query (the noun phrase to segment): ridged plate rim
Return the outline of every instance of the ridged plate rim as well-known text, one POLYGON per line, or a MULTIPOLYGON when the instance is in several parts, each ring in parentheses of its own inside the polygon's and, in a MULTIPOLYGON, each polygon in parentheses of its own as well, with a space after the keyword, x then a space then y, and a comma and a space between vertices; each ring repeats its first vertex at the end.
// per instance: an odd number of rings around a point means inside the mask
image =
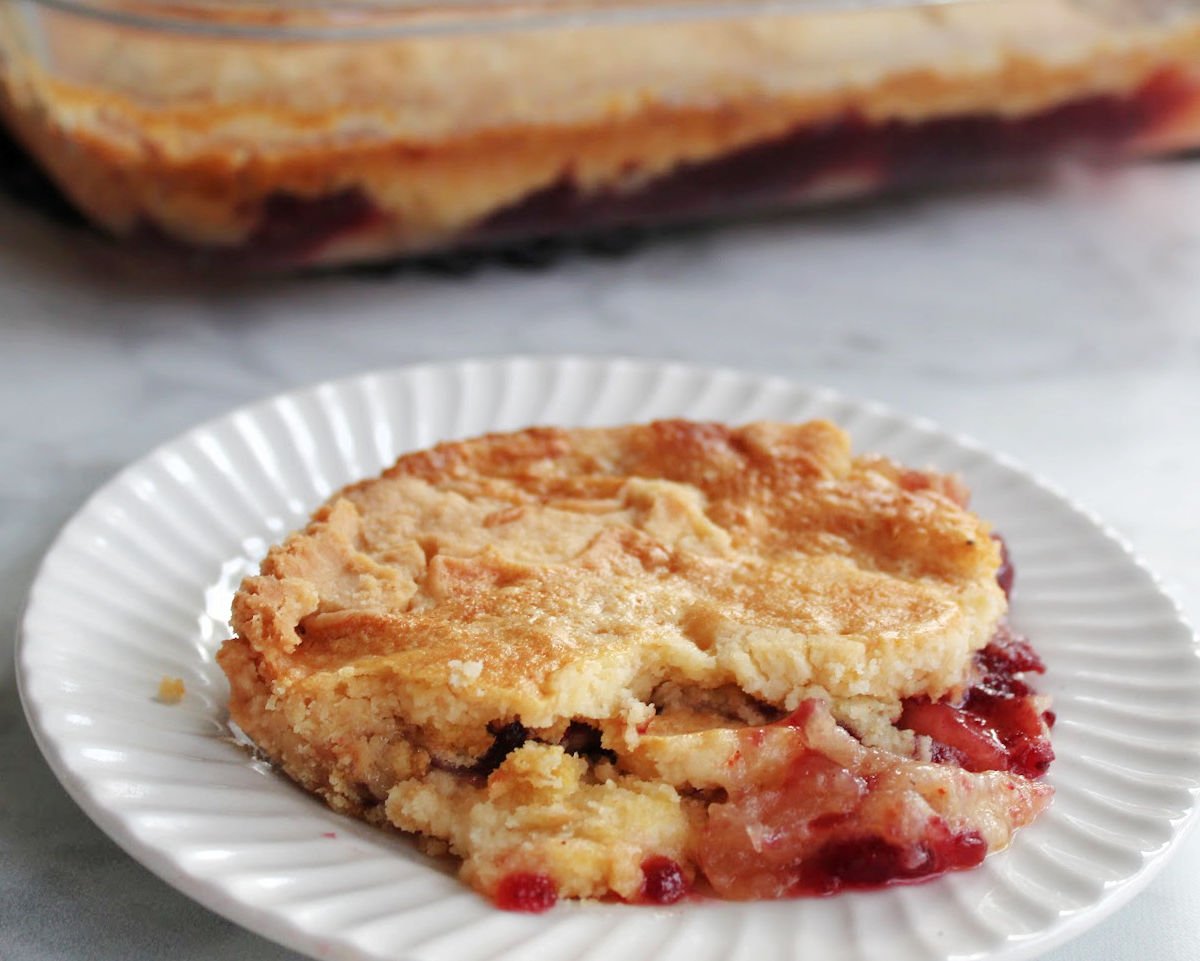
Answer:
MULTIPOLYGON (((1200 646, 1177 605, 1127 543, 1091 513, 1007 457, 923 419, 773 376, 632 358, 514 356, 414 365, 328 381, 251 403, 185 432, 128 466, 90 497, 51 544, 29 594, 16 650, 18 690, 37 743, 66 791, 125 850, 181 892, 252 930, 315 957, 425 961, 536 957, 541 961, 578 957, 580 935, 603 930, 606 941, 584 955, 605 958, 607 946, 633 961, 682 956, 800 957, 817 951, 829 961, 867 961, 881 918, 893 918, 894 958, 1023 961, 1064 942, 1118 909, 1150 881, 1196 819, 1200 767, 1200 697, 1183 704, 1176 728, 1197 732, 1164 747, 1175 768, 1153 768, 1116 792, 1097 790, 1062 758, 1062 729, 1087 745, 1090 731, 1059 704, 1058 761, 1050 776, 1060 789, 1049 834, 1040 823, 1020 833, 1011 850, 987 860, 987 872, 968 872, 923 885, 820 901, 736 905, 705 903, 664 910, 605 905, 563 906, 538 919, 497 912, 412 855, 402 842, 328 812, 273 773, 245 780, 255 762, 222 738, 222 707, 204 692, 195 729, 172 730, 152 763, 174 770, 177 783, 135 752, 154 722, 177 721, 152 695, 165 666, 211 671, 211 638, 173 636, 160 651, 151 627, 155 610, 139 585, 118 579, 111 597, 87 595, 83 607, 135 630, 130 641, 153 653, 140 675, 136 656, 96 665, 83 688, 65 689, 62 675, 80 660, 86 640, 61 628, 62 610, 72 611, 66 585, 79 583, 79 559, 140 551, 167 608, 194 609, 202 632, 205 592, 216 584, 170 554, 148 555, 156 528, 154 484, 170 486, 164 464, 183 470, 171 495, 208 510, 268 508, 255 529, 210 530, 223 564, 245 563, 248 542, 276 539, 300 522, 331 488, 372 473, 401 451, 447 438, 533 423, 612 423, 595 398, 577 396, 593 380, 611 395, 614 383, 646 392, 641 398, 617 392, 608 405, 624 422, 672 415, 741 420, 740 414, 831 415, 849 425, 858 450, 876 449, 962 471, 981 499, 1005 506, 996 524, 1010 539, 1019 568, 1013 615, 1020 628, 1062 605, 1069 614, 1054 636, 1071 637, 1073 604, 1099 603, 1083 588, 1048 593, 1040 608, 1022 600, 1039 585, 1021 554, 1029 548, 1069 553, 1083 545, 1108 557, 1098 570, 1145 610, 1125 625, 1130 636, 1151 624, 1159 645, 1137 684, 1145 693, 1200 691, 1200 646), (365 920, 320 920, 299 923, 307 902, 274 901, 270 893, 337 869, 350 874, 367 863, 435 887, 442 917, 410 947, 390 950, 399 915, 386 909, 365 920), (252 819, 227 818, 210 795, 194 811, 179 805, 145 813, 135 800, 182 787, 214 768, 236 781, 239 800, 286 807, 300 823, 325 825, 336 836, 312 863, 217 870, 198 866, 196 853, 233 862, 259 850, 243 836, 252 819), (1076 884, 1069 910, 1055 910, 1052 920, 1006 931, 993 900, 1021 900, 1006 869, 1042 863, 1043 876, 1016 873, 1022 882, 1076 884), (249 488, 230 445, 212 444, 232 431, 263 446, 255 459, 312 466, 301 493, 249 488), (1066 541, 1045 544, 1005 529, 1005 510, 1033 511, 1066 541), (187 474, 198 451, 207 455, 243 503, 211 481, 190 490, 187 474), (198 853, 169 827, 192 816, 218 831, 198 853), (1083 829, 1094 849, 1087 869, 1109 875, 1092 898, 1077 847, 1083 829), (102 683, 115 696, 116 715, 73 703, 98 692, 102 683), (1133 841, 1106 826, 1105 818, 1151 833, 1133 841), (507 938, 496 953, 469 936, 472 930, 507 938), (733 921, 738 933, 714 948, 710 929, 725 931, 733 921), (501 393, 481 408, 480 392, 489 380, 501 393), (543 396, 512 401, 528 384, 541 385, 543 396), (1081 827, 1070 816, 1076 808, 1094 813, 1081 827), (647 938, 651 946, 640 952, 624 943, 647 938), (180 743, 199 752, 195 758, 174 752, 180 743), (461 916, 470 917, 466 938, 456 929, 461 916), (114 547, 130 530, 136 534, 120 552, 114 547), (951 937, 934 926, 962 928, 951 937), (880 442, 858 444, 864 432, 880 442)), ((1035 633, 1034 641, 1051 662, 1047 680, 1093 718, 1159 731, 1157 713, 1070 690, 1086 672, 1055 670, 1056 639, 1035 633)), ((1085 693, 1138 676, 1127 673, 1084 681, 1085 693)), ((312 837, 286 841, 289 852, 308 853, 312 837)), ((1163 751, 1143 737, 1117 742, 1163 751)), ((1121 782, 1102 765, 1094 780, 1121 782)), ((1115 656, 1117 641, 1091 655, 1115 656)))

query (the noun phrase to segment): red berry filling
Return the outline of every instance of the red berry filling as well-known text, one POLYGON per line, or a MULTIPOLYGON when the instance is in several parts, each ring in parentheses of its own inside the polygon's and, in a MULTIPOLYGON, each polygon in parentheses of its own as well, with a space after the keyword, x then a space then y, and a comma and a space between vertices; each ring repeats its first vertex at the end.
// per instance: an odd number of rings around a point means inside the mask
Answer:
MULTIPOLYGON (((901 814, 912 801, 912 783, 902 769, 863 774, 849 769, 805 745, 807 734, 797 726, 789 749, 795 753, 783 765, 776 784, 749 784, 724 803, 710 805, 706 827, 698 848, 698 862, 718 895, 736 900, 804 895, 828 895, 847 888, 869 888, 905 882, 978 865, 988 851, 984 838, 974 830, 954 830, 936 813, 916 825, 901 814)), ((746 751, 754 751, 753 740, 746 731, 746 751)))
POLYGON ((529 872, 513 872, 503 877, 497 887, 494 897, 495 904, 502 909, 530 913, 540 913, 550 909, 556 904, 558 896, 557 887, 553 879, 544 874, 529 872))
POLYGON ((975 681, 959 703, 918 698, 907 700, 898 725, 933 739, 933 760, 943 763, 955 763, 972 772, 1003 770, 1034 778, 1044 775, 1055 756, 1047 735, 1054 714, 1041 711, 1038 700, 1020 674, 1027 672, 1042 673, 1044 665, 1029 643, 1003 624, 987 647, 975 655, 975 681))
POLYGON ((922 698, 907 700, 899 722, 900 726, 932 738, 934 742, 933 760, 944 763, 955 763, 971 772, 1009 769, 1009 758, 1005 746, 995 730, 981 717, 944 702, 932 702, 922 698))
MULTIPOLYGON (((721 896, 739 899, 775 898, 799 892, 797 887, 807 887, 805 870, 815 834, 827 833, 859 806, 869 789, 868 781, 821 754, 806 749, 800 735, 796 736, 798 749, 777 784, 754 786, 725 803, 710 805, 698 859, 706 877, 721 896)), ((748 754, 757 748, 749 730, 744 739, 743 754, 748 754)))
POLYGON ((987 852, 986 842, 978 832, 951 833, 941 821, 932 822, 925 840, 904 845, 893 843, 878 837, 865 837, 834 841, 823 847, 809 870, 805 872, 805 889, 798 892, 828 894, 844 888, 868 888, 933 876, 948 871, 973 867, 981 863, 987 852))
POLYGON ((641 893, 641 899, 646 902, 665 905, 676 903, 689 893, 690 887, 679 864, 670 858, 658 856, 646 859, 641 866, 644 878, 641 893))

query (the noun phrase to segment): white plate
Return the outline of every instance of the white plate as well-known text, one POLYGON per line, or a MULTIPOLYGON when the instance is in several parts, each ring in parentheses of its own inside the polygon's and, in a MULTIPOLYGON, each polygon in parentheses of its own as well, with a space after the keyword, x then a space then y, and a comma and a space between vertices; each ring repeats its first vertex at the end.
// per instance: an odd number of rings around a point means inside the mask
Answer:
POLYGON ((1191 816, 1200 790, 1200 660, 1193 635, 1147 571, 1095 520, 1006 461, 920 421, 776 379, 648 362, 521 358, 402 369, 323 385, 260 403, 193 430, 125 470, 87 502, 51 548, 30 597, 17 659, 22 699, 40 746, 67 790, 92 818, 130 853, 183 892, 257 932, 318 957, 356 959, 710 961, 1029 958, 1105 917, 1148 881, 1191 816), (335 815, 227 739, 224 677, 214 662, 234 585, 265 551, 342 483, 377 473, 399 453, 443 439, 534 424, 612 424, 672 415, 725 420, 831 418, 850 430, 857 448, 964 474, 975 492, 974 504, 1007 537, 1018 568, 1013 620, 1031 636, 1050 667, 1042 685, 1056 698, 1054 806, 981 868, 919 885, 825 899, 743 904, 703 902, 669 908, 565 904, 540 917, 499 912, 398 838, 335 815), (174 707, 153 698, 163 675, 183 677, 188 694, 174 707))

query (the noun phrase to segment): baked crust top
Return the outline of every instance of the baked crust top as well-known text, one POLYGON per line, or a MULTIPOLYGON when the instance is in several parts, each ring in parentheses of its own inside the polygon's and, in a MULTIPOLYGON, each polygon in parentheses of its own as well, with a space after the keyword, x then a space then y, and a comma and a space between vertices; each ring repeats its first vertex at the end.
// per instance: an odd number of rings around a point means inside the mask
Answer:
POLYGON ((602 729, 606 742, 633 747, 671 686, 742 691, 749 702, 789 711, 812 696, 828 702, 834 717, 870 745, 895 738, 901 699, 923 695, 935 700, 963 685, 972 653, 986 645, 1006 607, 996 576, 1001 556, 986 524, 963 507, 961 486, 936 474, 907 470, 879 457, 853 457, 846 434, 830 423, 723 425, 675 420, 619 428, 570 430, 539 428, 451 443, 404 456, 379 478, 345 488, 318 511, 308 527, 275 548, 236 594, 233 610, 235 641, 277 698, 295 704, 340 697, 371 703, 436 762, 468 766, 489 751, 498 726, 517 721, 533 732, 560 732, 577 719, 602 729))

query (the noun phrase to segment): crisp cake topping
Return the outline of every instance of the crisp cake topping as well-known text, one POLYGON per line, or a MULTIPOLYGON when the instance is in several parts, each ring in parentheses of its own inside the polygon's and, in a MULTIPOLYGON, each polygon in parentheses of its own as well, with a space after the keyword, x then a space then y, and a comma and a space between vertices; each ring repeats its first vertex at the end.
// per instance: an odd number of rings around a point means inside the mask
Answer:
POLYGON ((695 885, 728 897, 770 897, 920 877, 973 864, 1044 807, 1049 790, 1033 779, 1050 759, 1042 703, 1018 676, 1041 665, 1002 625, 1007 599, 997 580, 1002 550, 985 523, 966 509, 962 482, 851 453, 846 435, 828 422, 744 426, 667 421, 633 427, 581 430, 540 428, 449 444, 406 456, 378 479, 350 486, 319 510, 308 528, 274 549, 234 599, 234 637, 219 654, 232 685, 231 716, 286 772, 338 808, 438 840, 463 860, 463 877, 501 904, 532 911, 565 896, 671 903, 695 885))

